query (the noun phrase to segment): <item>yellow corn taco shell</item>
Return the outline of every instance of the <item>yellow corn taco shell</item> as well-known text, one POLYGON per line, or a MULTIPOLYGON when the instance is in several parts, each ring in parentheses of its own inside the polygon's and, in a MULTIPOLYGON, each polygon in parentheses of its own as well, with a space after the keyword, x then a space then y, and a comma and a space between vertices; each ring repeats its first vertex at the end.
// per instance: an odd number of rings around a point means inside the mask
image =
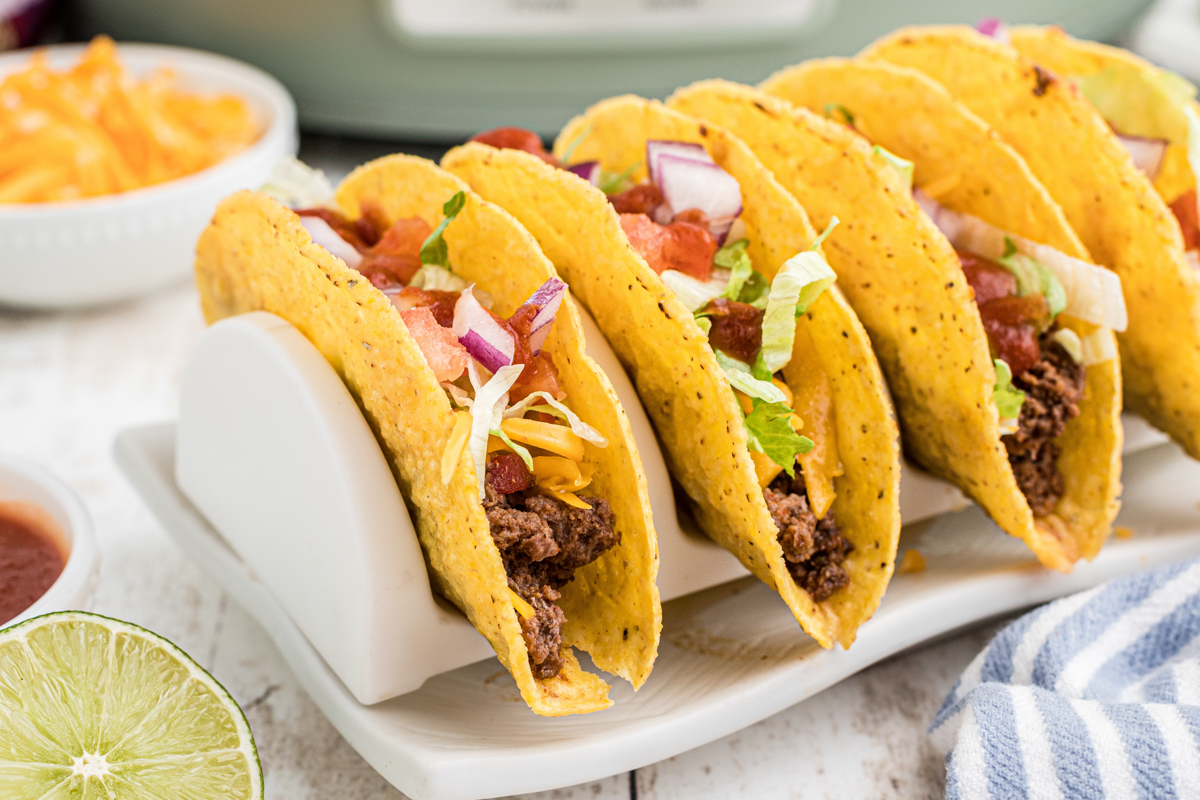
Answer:
MULTIPOLYGON (((762 496, 735 396, 693 316, 630 245, 606 196, 583 180, 527 154, 472 143, 448 153, 442 163, 487 198, 508 208, 531 232, 599 324, 629 372, 662 441, 671 471, 693 501, 701 526, 758 577, 779 592, 803 628, 824 646, 852 644, 858 626, 875 612, 892 571, 899 529, 897 434, 879 369, 862 326, 835 287, 822 295, 797 324, 797 352, 783 373, 798 398, 827 380, 833 395, 835 453, 821 454, 821 444, 800 459, 815 508, 821 504, 813 487, 840 455, 841 474, 831 478, 832 510, 844 536, 856 546, 844 564, 851 582, 820 604, 794 582, 785 566, 775 524, 762 496)), ((603 169, 620 172, 642 161, 647 139, 669 139, 703 144, 716 163, 740 181, 753 266, 770 279, 788 258, 812 246, 816 236, 804 212, 741 143, 723 131, 671 111, 656 102, 627 95, 601 102, 567 125, 558 138, 555 154, 562 156, 568 143, 579 140, 572 158, 577 162, 597 160, 603 169)), ((646 177, 644 165, 638 166, 635 181, 646 177)))
MULTIPOLYGON (((1017 26, 1010 29, 1011 44, 1025 57, 1065 79, 1089 78, 1107 72, 1116 80, 1124 79, 1127 73, 1136 73, 1138 79, 1149 85, 1179 79, 1127 50, 1099 43, 1077 40, 1056 27, 1017 26)), ((1164 138, 1170 142, 1160 170, 1152 182, 1162 198, 1170 203, 1186 192, 1197 187, 1196 175, 1188 157, 1188 131, 1181 107, 1164 108, 1152 98, 1143 98, 1145 103, 1139 115, 1131 114, 1117 126, 1122 133, 1149 138, 1164 138)), ((1193 99, 1187 103, 1196 114, 1200 116, 1200 105, 1193 99)))
MULTIPOLYGON (((350 389, 374 430, 414 514, 419 537, 439 589, 469 617, 513 675, 526 702, 538 715, 555 716, 599 710, 610 706, 607 683, 581 669, 569 645, 588 651, 597 665, 640 686, 654 665, 662 613, 656 584, 657 552, 645 480, 627 419, 605 375, 585 353, 578 310, 565 298, 546 344, 572 408, 610 441, 607 449, 585 444, 584 462, 595 467, 594 491, 610 501, 621 543, 575 574, 558 603, 568 617, 563 632, 565 666, 556 678, 534 679, 499 552, 491 538, 470 453, 463 450, 448 485, 443 482, 441 458, 455 424, 455 412, 389 298, 311 239, 295 214, 263 194, 240 192, 223 201, 199 242, 195 272, 207 321, 256 310, 270 311, 289 321, 317 346, 350 389)), ((430 162, 410 156, 391 156, 358 168, 339 188, 336 199, 343 213, 356 218, 364 203, 371 203, 391 221, 418 215, 435 227, 442 218, 442 204, 460 190, 467 190, 466 205, 444 233, 454 272, 491 293, 496 313, 508 315, 554 272, 532 238, 508 213, 470 193, 465 185, 430 162)))
POLYGON ((915 68, 942 84, 961 102, 991 125, 1023 158, 1060 207, 1094 260, 1121 276, 1129 317, 1128 331, 1118 334, 1126 405, 1177 440, 1194 457, 1200 457, 1200 282, 1185 258, 1178 222, 1149 181, 1136 167, 1108 126, 1074 84, 1033 63, 1009 46, 983 36, 964 26, 905 28, 871 45, 862 56, 915 68))
MULTIPOLYGON (((870 334, 896 400, 905 449, 916 463, 959 486, 979 503, 1006 532, 1023 540, 1046 566, 1065 571, 1080 557, 1092 558, 1099 549, 1116 513, 1120 463, 1119 374, 1115 361, 1088 370, 1088 388, 1082 411, 1059 440, 1066 491, 1054 513, 1036 519, 1017 483, 1000 435, 993 391, 995 374, 980 316, 959 261, 948 241, 917 206, 898 170, 857 133, 764 91, 721 81, 704 81, 677 91, 667 104, 724 126, 743 139, 807 209, 818 226, 831 217, 855 215, 855 223, 838 227, 825 245, 839 282, 870 334)), ((831 59, 787 70, 766 82, 767 89, 822 109, 829 103, 845 106, 866 135, 899 156, 915 160, 917 184, 960 176, 940 201, 1085 260, 1087 255, 1058 210, 1012 150, 932 82, 910 73, 873 73, 852 62, 831 59)))

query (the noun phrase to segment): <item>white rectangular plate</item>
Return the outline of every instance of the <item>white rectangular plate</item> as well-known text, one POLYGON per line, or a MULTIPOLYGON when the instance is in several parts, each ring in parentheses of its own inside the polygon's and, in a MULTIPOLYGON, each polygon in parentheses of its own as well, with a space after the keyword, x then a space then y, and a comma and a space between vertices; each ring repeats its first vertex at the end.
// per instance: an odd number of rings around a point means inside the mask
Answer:
POLYGON ((1117 524, 1134 532, 1131 538, 1112 538, 1096 559, 1063 576, 1039 567, 1021 542, 1005 536, 975 507, 906 527, 900 550, 917 548, 928 561, 924 573, 896 575, 876 616, 862 627, 852 649, 822 651, 798 626, 778 596, 754 579, 745 579, 666 603, 661 647, 652 677, 636 695, 625 682, 613 685, 614 708, 599 713, 555 719, 537 718, 521 701, 512 679, 494 658, 434 677, 418 691, 369 707, 357 703, 274 600, 179 491, 174 481, 174 424, 126 430, 116 441, 117 461, 171 536, 253 615, 271 637, 307 692, 354 748, 391 783, 415 800, 464 800, 539 791, 593 780, 662 760, 744 728, 810 696, 887 656, 956 629, 1101 583, 1114 577, 1200 554, 1200 464, 1187 459, 1174 445, 1163 445, 1125 458, 1123 509, 1117 524))

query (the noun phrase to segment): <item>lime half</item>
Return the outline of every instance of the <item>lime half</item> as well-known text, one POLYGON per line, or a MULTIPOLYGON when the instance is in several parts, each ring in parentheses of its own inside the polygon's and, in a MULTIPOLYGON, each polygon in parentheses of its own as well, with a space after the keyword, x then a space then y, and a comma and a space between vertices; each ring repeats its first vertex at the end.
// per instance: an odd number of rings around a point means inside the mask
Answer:
POLYGON ((264 780, 250 729, 240 708, 220 684, 175 645, 135 625, 78 611, 41 616, 0 631, 0 798, 12 800, 262 800, 264 780))

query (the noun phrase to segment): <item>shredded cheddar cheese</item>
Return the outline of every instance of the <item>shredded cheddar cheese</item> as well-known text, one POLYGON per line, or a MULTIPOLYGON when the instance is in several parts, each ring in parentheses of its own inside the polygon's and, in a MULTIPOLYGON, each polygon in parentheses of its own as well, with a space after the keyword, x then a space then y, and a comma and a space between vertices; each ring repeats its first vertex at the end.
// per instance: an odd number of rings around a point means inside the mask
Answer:
POLYGON ((557 499, 570 506, 581 509, 590 509, 593 507, 577 496, 574 492, 566 491, 543 490, 546 495, 557 499))
POLYGON ((444 485, 449 485, 452 479, 455 468, 468 441, 471 429, 472 417, 468 412, 456 412, 455 424, 446 447, 443 453, 441 468, 441 476, 444 485))
POLYGON ((164 182, 198 172, 244 149, 260 136, 259 126, 244 99, 233 95, 204 96, 179 90, 174 72, 164 68, 139 81, 120 62, 117 45, 106 36, 95 37, 74 67, 62 72, 52 69, 44 52, 35 53, 27 67, 0 80, 0 203, 31 203, 60 201, 117 193, 164 182))
POLYGON ((535 614, 535 610, 527 601, 509 587, 508 589, 514 609, 523 619, 531 619, 535 614))
POLYGON ((521 444, 531 446, 568 459, 579 463, 584 457, 584 441, 567 426, 521 418, 504 419, 500 427, 513 440, 521 444))

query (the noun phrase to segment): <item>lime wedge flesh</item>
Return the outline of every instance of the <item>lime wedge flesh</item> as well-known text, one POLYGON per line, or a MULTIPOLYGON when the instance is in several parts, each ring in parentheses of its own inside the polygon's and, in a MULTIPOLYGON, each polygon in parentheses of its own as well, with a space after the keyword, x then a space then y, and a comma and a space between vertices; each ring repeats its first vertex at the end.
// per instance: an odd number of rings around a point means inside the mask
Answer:
POLYGON ((83 612, 63 612, 35 618, 0 631, 0 799, 19 800, 262 800, 263 776, 249 726, 239 707, 221 685, 176 646, 154 634, 130 624, 83 612))

